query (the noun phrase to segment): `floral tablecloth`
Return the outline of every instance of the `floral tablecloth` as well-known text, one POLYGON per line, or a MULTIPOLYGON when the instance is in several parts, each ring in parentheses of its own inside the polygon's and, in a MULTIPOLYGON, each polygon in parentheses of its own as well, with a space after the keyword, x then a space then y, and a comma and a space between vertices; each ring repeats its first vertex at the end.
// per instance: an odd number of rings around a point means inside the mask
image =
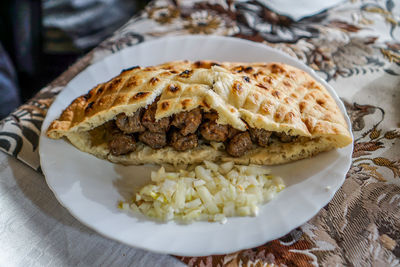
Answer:
POLYGON ((306 63, 331 84, 344 102, 353 124, 353 132, 355 137, 353 163, 341 188, 330 202, 310 221, 283 237, 260 246, 226 255, 212 255, 205 257, 177 257, 190 266, 236 266, 240 265, 263 266, 268 264, 309 266, 315 265, 330 266, 400 266, 400 248, 400 3, 391 0, 383 1, 349 1, 312 16, 296 21, 271 11, 260 1, 226 1, 220 0, 198 1, 173 1, 157 0, 150 3, 143 12, 132 18, 128 23, 37 94, 32 100, 25 104, 0 123, 0 149, 24 162, 39 172, 38 138, 43 120, 54 98, 73 77, 88 66, 117 51, 144 41, 168 35, 199 34, 227 35, 247 39, 277 48, 306 63))

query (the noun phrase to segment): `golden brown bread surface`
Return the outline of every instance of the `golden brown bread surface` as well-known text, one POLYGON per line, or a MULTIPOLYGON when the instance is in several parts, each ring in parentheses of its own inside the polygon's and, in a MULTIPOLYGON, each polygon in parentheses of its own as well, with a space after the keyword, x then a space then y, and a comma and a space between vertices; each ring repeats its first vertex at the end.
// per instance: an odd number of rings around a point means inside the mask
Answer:
POLYGON ((158 66, 144 68, 136 67, 122 71, 120 75, 105 83, 98 85, 87 94, 77 98, 64 110, 59 119, 53 121, 47 131, 48 137, 56 139, 66 137, 81 150, 112 161, 127 164, 154 163, 193 163, 208 159, 264 164, 278 164, 308 157, 323 151, 346 146, 351 143, 352 139, 343 116, 334 100, 323 86, 302 70, 280 63, 218 63, 207 61, 195 62, 182 61, 166 63, 158 66), (179 112, 193 109, 200 106, 204 110, 216 110, 219 116, 218 123, 231 125, 235 128, 244 131, 247 127, 258 128, 276 132, 284 132, 290 135, 309 137, 310 142, 301 142, 286 144, 275 144, 268 148, 256 148, 240 158, 232 158, 219 148, 223 143, 214 146, 202 145, 189 151, 179 152, 169 147, 156 150, 140 144, 137 150, 127 155, 119 156, 111 156, 106 145, 92 146, 88 131, 114 119, 117 114, 122 113, 131 115, 141 107, 145 107, 159 98, 156 114, 156 120, 179 112))

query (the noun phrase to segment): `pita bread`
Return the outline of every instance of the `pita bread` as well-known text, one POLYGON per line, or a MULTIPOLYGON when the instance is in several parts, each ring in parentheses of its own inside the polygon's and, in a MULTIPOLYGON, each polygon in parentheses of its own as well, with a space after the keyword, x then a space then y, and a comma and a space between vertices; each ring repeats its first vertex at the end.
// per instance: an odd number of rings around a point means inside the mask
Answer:
POLYGON ((191 62, 187 61, 178 61, 147 68, 135 67, 122 71, 121 74, 107 82, 98 85, 86 94, 77 98, 64 110, 59 118, 53 121, 47 131, 48 137, 56 139, 65 137, 74 145, 81 150, 113 162, 127 164, 159 163, 186 164, 200 162, 206 159, 270 165, 284 163, 312 156, 323 151, 346 146, 351 143, 352 139, 343 116, 335 101, 324 87, 304 71, 282 63, 219 63, 208 61, 191 62), (170 145, 160 149, 153 149, 139 142, 136 150, 128 154, 116 156, 111 154, 106 141, 94 142, 90 130, 107 131, 100 128, 121 113, 132 115, 141 108, 147 107, 158 99, 155 119, 160 119, 184 111, 189 111, 200 106, 203 111, 215 110, 218 114, 218 124, 228 124, 241 131, 246 131, 248 127, 264 129, 271 132, 285 133, 290 136, 302 137, 291 143, 273 142, 267 147, 255 146, 240 157, 233 157, 228 154, 223 143, 212 142, 208 144, 202 143, 195 148, 183 152, 174 150, 170 145))

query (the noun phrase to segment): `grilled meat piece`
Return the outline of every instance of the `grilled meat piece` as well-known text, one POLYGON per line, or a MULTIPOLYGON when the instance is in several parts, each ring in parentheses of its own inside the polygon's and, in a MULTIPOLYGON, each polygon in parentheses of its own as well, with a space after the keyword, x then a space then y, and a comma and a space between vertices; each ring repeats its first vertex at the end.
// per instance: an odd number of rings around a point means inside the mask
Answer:
POLYGON ((228 136, 229 132, 228 130, 230 126, 226 125, 218 124, 216 122, 212 121, 208 121, 203 123, 202 123, 200 127, 200 132, 204 139, 208 140, 209 141, 213 141, 222 142, 226 140, 228 136))
POLYGON ((269 139, 272 133, 273 132, 268 131, 264 129, 256 128, 249 128, 249 130, 252 141, 263 147, 268 147, 269 143, 269 139))
POLYGON ((230 139, 234 137, 236 135, 241 132, 241 131, 237 129, 232 127, 232 126, 229 125, 228 132, 228 139, 230 139))
POLYGON ((203 119, 205 120, 212 121, 216 121, 218 118, 218 113, 216 111, 213 111, 209 112, 203 114, 203 119))
POLYGON ((279 139, 281 142, 285 143, 289 143, 294 141, 295 137, 288 135, 284 132, 276 132, 275 134, 279 139))
POLYGON ((142 119, 142 123, 150 132, 157 133, 164 133, 168 131, 170 124, 170 117, 165 117, 160 119, 156 121, 155 116, 156 111, 157 107, 157 102, 154 102, 144 113, 142 119))
POLYGON ((135 136, 120 133, 115 135, 114 134, 113 138, 108 144, 111 154, 115 156, 123 155, 131 152, 135 150, 136 148, 136 141, 134 137, 135 136))
POLYGON ((163 147, 167 145, 167 140, 166 133, 158 132, 153 132, 145 131, 139 135, 139 139, 140 141, 154 149, 158 149, 163 147))
POLYGON ((132 133, 141 132, 145 131, 146 128, 142 125, 141 121, 141 117, 143 114, 143 109, 136 111, 132 116, 128 116, 127 117, 125 113, 122 113, 118 114, 115 120, 115 122, 118 128, 125 133, 132 133))
POLYGON ((198 138, 196 134, 190 134, 186 136, 182 135, 180 132, 174 131, 171 135, 171 145, 175 150, 180 151, 185 151, 189 149, 197 147, 198 143, 198 138))
POLYGON ((190 111, 181 112, 177 114, 174 115, 171 124, 179 129, 180 129, 180 133, 185 136, 191 134, 195 133, 201 123, 202 119, 202 114, 200 108, 197 108, 190 111))
POLYGON ((251 148, 252 147, 252 143, 249 132, 243 132, 234 136, 230 141, 227 146, 226 150, 228 154, 235 157, 239 157, 245 154, 245 152, 251 148))

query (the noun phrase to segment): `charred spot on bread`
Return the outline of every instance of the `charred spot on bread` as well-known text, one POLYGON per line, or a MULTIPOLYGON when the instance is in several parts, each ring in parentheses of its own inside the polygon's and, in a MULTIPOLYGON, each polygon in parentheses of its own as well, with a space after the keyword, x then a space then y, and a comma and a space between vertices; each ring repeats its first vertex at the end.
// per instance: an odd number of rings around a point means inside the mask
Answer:
POLYGON ((191 75, 193 71, 191 70, 186 70, 179 74, 180 77, 185 78, 189 78, 191 75))
POLYGON ((301 101, 299 105, 299 108, 300 112, 303 112, 307 105, 308 104, 304 101, 301 101))
POLYGON ((286 70, 279 64, 278 64, 275 63, 271 65, 271 73, 276 74, 281 74, 286 72, 286 70))
POLYGON ((257 84, 256 85, 256 86, 268 91, 269 90, 268 87, 267 87, 264 85, 260 83, 259 83, 257 84))
POLYGON ((154 77, 150 79, 149 82, 151 85, 155 85, 156 83, 160 81, 157 77, 154 77))
POLYGON ((323 106, 326 104, 326 101, 322 99, 317 99, 316 101, 318 105, 323 106))
POLYGON ((198 68, 202 66, 203 64, 203 62, 201 61, 197 61, 193 63, 196 68, 198 68))
POLYGON ((277 98, 281 97, 280 96, 280 92, 276 90, 275 89, 272 93, 273 96, 277 98))
POLYGON ((204 100, 203 100, 200 105, 209 109, 210 107, 210 105, 204 100))
POLYGON ((102 93, 104 89, 104 86, 102 86, 97 90, 96 94, 98 95, 102 93))
POLYGON ((182 107, 183 109, 187 109, 187 108, 189 105, 191 101, 191 99, 185 99, 181 101, 182 107))
POLYGON ((247 82, 249 83, 250 82, 250 78, 247 76, 243 76, 243 79, 247 82))
POLYGON ((273 78, 269 76, 265 77, 263 79, 264 82, 271 85, 273 82, 273 78))
POLYGON ((174 93, 178 91, 179 91, 179 86, 173 85, 169 85, 168 88, 169 91, 173 93, 174 93))
POLYGON ((83 95, 83 97, 86 101, 90 99, 91 97, 91 92, 93 91, 89 91, 87 94, 83 95))
POLYGON ((122 70, 121 73, 122 75, 122 73, 130 71, 136 69, 140 69, 140 66, 132 66, 134 67, 127 68, 122 70))
POLYGON ((167 101, 165 101, 161 103, 161 108, 162 110, 166 110, 170 107, 170 103, 167 101))
POLYGON ((108 90, 113 91, 117 91, 118 88, 121 84, 123 80, 121 78, 117 78, 112 80, 111 80, 109 84, 108 85, 108 90))
POLYGON ((249 73, 253 72, 254 71, 253 67, 249 66, 245 68, 244 71, 244 72, 249 73))
POLYGON ((243 91, 242 84, 240 82, 236 81, 235 81, 232 86, 232 90, 238 93, 241 93, 243 91))
POLYGON ((233 71, 239 73, 244 71, 244 66, 240 65, 241 66, 237 66, 232 69, 233 71))
POLYGON ((132 98, 133 100, 137 100, 141 99, 145 97, 149 94, 151 93, 149 92, 139 92, 135 94, 132 98))
POLYGON ((89 103, 88 104, 86 108, 85 107, 85 112, 89 112, 90 110, 90 108, 91 110, 94 104, 94 101, 93 101, 89 103))

